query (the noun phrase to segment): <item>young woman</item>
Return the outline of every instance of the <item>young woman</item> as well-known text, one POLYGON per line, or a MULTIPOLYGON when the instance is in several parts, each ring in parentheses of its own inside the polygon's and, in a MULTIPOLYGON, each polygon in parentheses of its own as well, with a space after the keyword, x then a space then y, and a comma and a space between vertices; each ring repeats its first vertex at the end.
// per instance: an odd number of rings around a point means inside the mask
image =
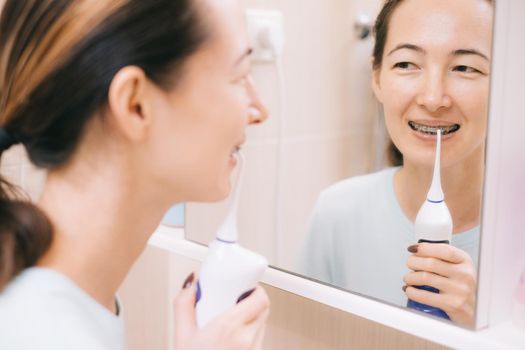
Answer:
MULTIPOLYGON (((2 6, 0 24, 0 153, 15 144, 22 144, 34 165, 49 170, 40 200, 34 205, 18 196, 16 189, 2 178, 0 197, 0 349, 124 349, 123 323, 114 294, 168 208, 178 202, 220 200, 230 192, 229 176, 236 164, 235 155, 245 140, 245 126, 266 120, 267 114, 250 81, 249 49, 242 10, 236 0, 71 0, 67 1, 9 0, 2 6)), ((251 349, 260 345, 269 305, 265 292, 260 287, 249 297, 202 329, 196 329, 194 314, 195 292, 191 275, 176 300, 175 323, 176 349, 251 349)))
POLYGON ((490 0, 387 0, 375 24, 376 40, 373 57, 373 89, 384 110, 387 129, 403 163, 380 172, 346 180, 324 191, 318 201, 300 261, 300 270, 307 275, 376 298, 405 306, 407 298, 443 309, 456 324, 467 325, 473 324, 474 315, 481 201, 489 83, 493 8, 490 0), (418 211, 425 199, 432 177, 436 138, 437 129, 443 130, 442 151, 442 184, 454 224, 452 244, 416 244, 413 223, 418 211), (413 288, 420 285, 429 285, 440 290, 439 294, 413 288))

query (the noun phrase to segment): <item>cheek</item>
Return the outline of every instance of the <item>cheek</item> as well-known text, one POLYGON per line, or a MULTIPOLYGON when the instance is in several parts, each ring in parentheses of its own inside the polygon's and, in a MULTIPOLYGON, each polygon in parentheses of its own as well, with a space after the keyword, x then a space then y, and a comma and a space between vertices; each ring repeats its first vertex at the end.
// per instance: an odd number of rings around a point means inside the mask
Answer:
POLYGON ((465 119, 465 123, 476 133, 479 135, 480 132, 484 134, 486 128, 488 116, 489 96, 489 83, 477 84, 470 84, 466 83, 464 84, 459 84, 454 91, 454 101, 460 111, 465 119))
POLYGON ((404 77, 394 76, 389 76, 384 79, 382 83, 382 93, 383 105, 386 114, 387 111, 393 117, 395 116, 401 119, 403 111, 407 110, 416 97, 419 89, 418 82, 416 79, 409 79, 404 77))

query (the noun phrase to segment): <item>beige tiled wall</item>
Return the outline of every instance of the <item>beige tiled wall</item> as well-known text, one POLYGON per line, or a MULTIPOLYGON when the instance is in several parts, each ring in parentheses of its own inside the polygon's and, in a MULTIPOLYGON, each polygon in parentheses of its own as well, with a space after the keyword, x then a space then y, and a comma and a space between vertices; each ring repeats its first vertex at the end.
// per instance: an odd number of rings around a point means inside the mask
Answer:
MULTIPOLYGON (((306 230, 309 217, 319 192, 336 181, 372 170, 375 136, 374 126, 379 115, 370 85, 371 70, 370 65, 371 41, 363 42, 355 40, 352 29, 356 1, 340 0, 323 1, 281 0, 243 0, 246 8, 279 10, 284 14, 286 43, 282 59, 283 85, 280 91, 276 65, 254 63, 253 74, 260 93, 271 112, 267 123, 250 128, 244 152, 248 161, 239 212, 240 243, 266 256, 272 265, 293 270, 298 248, 306 230)), ((191 239, 205 244, 211 240, 227 209, 227 201, 220 204, 190 204, 187 209, 187 235, 191 239)))

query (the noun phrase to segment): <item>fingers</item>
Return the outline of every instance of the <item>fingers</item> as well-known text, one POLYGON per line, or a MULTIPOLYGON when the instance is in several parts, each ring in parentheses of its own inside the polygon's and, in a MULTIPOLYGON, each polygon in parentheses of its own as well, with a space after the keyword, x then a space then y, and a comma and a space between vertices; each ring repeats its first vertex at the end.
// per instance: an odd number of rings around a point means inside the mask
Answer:
POLYGON ((191 335, 196 331, 195 302, 195 294, 194 275, 193 273, 188 276, 185 282, 182 289, 174 300, 174 324, 175 328, 174 331, 175 339, 183 339, 191 335))
POLYGON ((251 345, 250 349, 262 349, 262 343, 264 335, 266 322, 269 316, 269 309, 266 309, 263 313, 258 316, 255 320, 246 326, 246 333, 253 341, 251 345))
POLYGON ((457 324, 468 326, 474 322, 475 300, 475 296, 472 294, 467 294, 443 293, 443 291, 436 293, 419 289, 412 286, 406 286, 405 293, 409 299, 423 304, 438 308, 446 312, 452 321, 457 324))
POLYGON ((466 261, 471 261, 470 257, 467 253, 460 249, 449 244, 420 243, 419 244, 409 247, 411 252, 413 252, 415 256, 421 257, 434 258, 451 263, 457 264, 462 263, 466 261))
POLYGON ((414 271, 424 271, 429 272, 454 279, 468 284, 469 285, 476 285, 476 273, 470 258, 460 263, 452 263, 431 257, 423 257, 412 255, 407 258, 407 266, 414 271))
POLYGON ((440 294, 427 291, 416 288, 412 286, 408 286, 405 290, 405 294, 407 295, 408 299, 427 305, 438 308, 443 309, 443 299, 440 294))
POLYGON ((474 321, 474 313, 476 282, 476 273, 470 256, 462 250, 447 244, 437 244, 421 243, 408 248, 413 254, 407 259, 407 266, 413 271, 404 276, 404 280, 407 285, 405 292, 408 299, 444 310, 455 324, 468 325, 474 321), (440 293, 434 293, 412 287, 424 285, 438 289, 440 293))
POLYGON ((257 287, 252 294, 244 299, 228 311, 210 322, 206 327, 209 329, 218 329, 221 336, 230 346, 225 348, 232 349, 261 349, 265 326, 269 313, 269 300, 265 292, 261 287, 257 287))
POLYGON ((256 332, 254 344, 253 343, 252 349, 257 350, 262 350, 263 348, 263 342, 265 334, 267 320, 270 313, 268 309, 257 321, 253 323, 256 332))
POLYGON ((441 291, 442 293, 447 292, 453 292, 458 289, 456 284, 450 279, 430 272, 422 271, 418 271, 406 274, 403 279, 406 285, 413 286, 428 286, 433 287, 441 291))
POLYGON ((263 313, 269 309, 270 303, 269 299, 266 293, 262 287, 258 286, 255 290, 251 295, 240 302, 237 306, 232 309, 231 313, 231 317, 235 320, 242 324, 248 324, 253 322, 257 320, 263 313))
POLYGON ((475 271, 472 260, 468 254, 462 250, 451 245, 445 244, 440 244, 420 243, 420 244, 409 247, 409 251, 414 253, 407 259, 407 264, 409 268, 415 271, 423 271, 432 272, 439 275, 449 277, 454 277, 458 279, 466 279, 475 281, 475 271))
POLYGON ((408 268, 414 271, 423 271, 432 273, 446 277, 450 277, 453 273, 453 265, 451 264, 435 258, 420 257, 413 255, 408 257, 407 262, 408 268))

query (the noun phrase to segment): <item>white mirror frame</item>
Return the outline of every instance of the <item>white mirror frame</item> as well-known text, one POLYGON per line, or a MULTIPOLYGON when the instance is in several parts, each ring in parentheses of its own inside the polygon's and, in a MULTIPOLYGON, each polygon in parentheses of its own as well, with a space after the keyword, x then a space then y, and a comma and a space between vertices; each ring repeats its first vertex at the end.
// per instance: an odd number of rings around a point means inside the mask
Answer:
MULTIPOLYGON (((511 324, 511 311, 514 291, 521 271, 525 266, 525 207, 522 203, 524 195, 525 169, 525 115, 522 105, 525 101, 525 70, 523 66, 525 62, 525 20, 525 0, 496 0, 496 12, 494 28, 494 42, 486 174, 482 223, 483 236, 481 242, 476 321, 478 331, 467 330, 436 319, 430 318, 409 310, 393 306, 316 282, 270 267, 262 279, 264 283, 401 331, 446 346, 459 349, 525 349, 525 330, 520 331, 511 324)), ((184 230, 160 226, 148 244, 197 261, 204 261, 208 248, 184 239, 184 230)))

